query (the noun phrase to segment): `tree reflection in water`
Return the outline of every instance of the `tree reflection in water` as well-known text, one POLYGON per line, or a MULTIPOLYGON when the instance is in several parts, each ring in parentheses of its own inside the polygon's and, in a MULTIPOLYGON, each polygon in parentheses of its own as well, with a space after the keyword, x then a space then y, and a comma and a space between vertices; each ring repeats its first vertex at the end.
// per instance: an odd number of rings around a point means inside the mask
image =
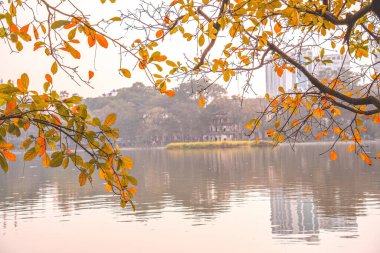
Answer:
POLYGON ((345 151, 348 146, 338 143, 339 160, 333 162, 328 160, 326 156, 318 156, 329 146, 317 144, 303 144, 297 146, 294 152, 287 144, 276 148, 266 148, 182 151, 150 150, 132 150, 124 151, 136 161, 136 175, 139 180, 139 191, 136 212, 121 210, 114 197, 104 194, 104 187, 98 180, 94 180, 93 186, 79 187, 77 180, 77 172, 72 169, 43 169, 32 164, 14 163, 8 174, 0 176, 0 211, 3 234, 9 226, 17 226, 18 222, 44 217, 46 212, 53 212, 63 221, 70 220, 70 216, 80 214, 80 210, 104 208, 115 214, 115 219, 123 222, 159 219, 163 212, 181 212, 196 225, 203 225, 216 218, 223 212, 227 212, 233 207, 244 203, 248 199, 261 198, 270 205, 270 220, 272 235, 277 238, 318 242, 320 230, 341 231, 349 231, 348 237, 357 237, 357 216, 367 215, 366 207, 368 204, 380 206, 380 167, 378 162, 369 167, 352 155, 345 151))

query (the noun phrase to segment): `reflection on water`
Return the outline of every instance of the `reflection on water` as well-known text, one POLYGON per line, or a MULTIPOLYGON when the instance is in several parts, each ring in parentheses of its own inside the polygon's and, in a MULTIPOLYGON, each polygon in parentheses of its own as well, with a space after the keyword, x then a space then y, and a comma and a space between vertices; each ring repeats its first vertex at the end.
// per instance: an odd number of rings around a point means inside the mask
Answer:
MULTIPOLYGON (((153 231, 170 231, 169 238, 162 235, 161 241, 172 245, 173 252, 185 252, 181 245, 187 238, 210 231, 206 244, 214 245, 213 251, 230 252, 224 243, 212 244, 212 237, 218 238, 237 231, 248 237, 236 239, 239 244, 248 246, 240 252, 252 252, 255 248, 247 245, 261 245, 262 252, 285 252, 284 244, 294 252, 314 249, 309 247, 325 247, 332 252, 349 252, 356 249, 336 245, 336 236, 344 240, 343 245, 353 242, 356 246, 362 243, 367 252, 378 252, 380 245, 376 240, 371 241, 371 233, 380 232, 374 222, 379 222, 380 210, 380 167, 378 161, 370 168, 346 151, 347 146, 338 144, 339 161, 331 161, 317 154, 324 152, 327 146, 314 144, 304 144, 297 147, 295 151, 285 145, 278 148, 210 150, 187 151, 139 150, 125 151, 136 160, 135 176, 139 179, 139 190, 136 213, 120 209, 115 197, 105 194, 104 185, 96 179, 93 186, 79 187, 77 180, 77 172, 73 169, 43 169, 35 164, 14 163, 9 173, 0 176, 0 252, 20 252, 24 252, 22 247, 11 247, 10 243, 20 238, 31 237, 31 231, 44 227, 47 222, 52 233, 57 232, 65 226, 73 231, 73 226, 61 224, 74 224, 83 228, 85 233, 92 234, 91 227, 81 223, 87 217, 91 217, 94 227, 104 221, 115 234, 109 234, 110 238, 117 235, 119 231, 140 233, 144 240, 151 240, 158 235, 153 231), (178 237, 175 243, 170 237, 178 237)), ((372 143, 373 150, 379 150, 380 144, 372 143)), ((88 252, 101 252, 95 247, 88 252)), ((139 245, 140 252, 147 252, 139 245)), ((55 252, 67 252, 59 248, 55 252)))

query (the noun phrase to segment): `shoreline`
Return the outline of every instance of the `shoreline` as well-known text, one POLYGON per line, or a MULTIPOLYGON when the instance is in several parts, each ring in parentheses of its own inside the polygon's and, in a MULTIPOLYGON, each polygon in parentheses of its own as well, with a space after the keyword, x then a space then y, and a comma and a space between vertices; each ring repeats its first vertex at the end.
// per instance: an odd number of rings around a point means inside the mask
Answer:
MULTIPOLYGON (((137 147, 124 147, 120 148, 121 151, 136 150, 174 150, 178 149, 181 150, 192 149, 190 148, 167 148, 168 145, 174 143, 170 143, 165 146, 137 147)), ((276 147, 271 141, 267 140, 258 141, 267 143, 261 146, 260 144, 255 144, 251 146, 249 145, 245 145, 230 147, 220 147, 221 149, 226 148, 244 148, 267 147, 276 147)), ((334 142, 332 141, 309 141, 307 142, 298 142, 294 144, 297 145, 314 145, 327 144, 331 144, 334 142)), ((374 140, 363 140, 362 143, 368 143, 370 144, 375 143, 379 143, 380 145, 380 139, 376 139, 374 140)), ((355 143, 352 141, 345 142, 343 141, 339 141, 335 143, 337 144, 335 145, 347 145, 355 143)), ((15 149, 13 153, 18 154, 20 154, 25 152, 25 150, 17 150, 15 149)), ((277 146, 281 146, 290 145, 290 143, 281 143, 277 145, 277 146)), ((200 149, 215 149, 215 147, 207 148, 209 147, 205 147, 203 148, 197 148, 200 149)), ((193 143, 195 142, 177 142, 181 144, 193 143)), ((219 145, 223 142, 213 142, 219 145)), ((77 150, 77 152, 83 152, 83 150, 77 150)), ((251 142, 255 143, 255 141, 248 141, 246 142, 251 142)), ((204 143, 202 142, 196 142, 199 143, 204 143)), ((49 151, 47 152, 51 152, 53 151, 49 151)))

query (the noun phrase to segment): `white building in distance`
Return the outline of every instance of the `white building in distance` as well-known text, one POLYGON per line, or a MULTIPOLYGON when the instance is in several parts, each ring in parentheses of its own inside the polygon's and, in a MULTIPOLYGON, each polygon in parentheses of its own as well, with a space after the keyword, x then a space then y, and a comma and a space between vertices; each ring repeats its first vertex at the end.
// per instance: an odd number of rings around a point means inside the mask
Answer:
MULTIPOLYGON (((296 83, 299 90, 305 91, 310 86, 310 82, 303 73, 296 69, 295 74, 285 69, 281 77, 275 72, 275 68, 274 64, 267 64, 265 69, 266 71, 266 92, 271 96, 275 96, 279 94, 279 87, 283 87, 286 91, 293 90, 296 83)), ((293 58, 302 63, 309 72, 313 72, 313 64, 306 65, 307 62, 312 59, 312 51, 309 49, 304 49, 300 55, 295 53, 291 54, 293 58)))
MULTIPOLYGON (((266 71, 266 92, 271 96, 275 96, 279 94, 279 87, 283 87, 287 91, 294 89, 295 84, 297 84, 297 90, 301 91, 305 91, 312 85, 308 79, 302 72, 297 69, 295 73, 291 73, 289 70, 284 70, 283 74, 280 78, 277 74, 274 69, 275 68, 273 64, 267 64, 265 69, 266 71)), ((349 55, 333 54, 325 55, 322 60, 330 60, 333 62, 331 63, 324 64, 320 62, 317 64, 313 63, 305 64, 313 60, 313 53, 311 49, 303 49, 302 54, 292 54, 292 57, 302 64, 309 72, 315 75, 322 75, 325 73, 338 73, 342 68, 342 71, 346 71, 350 69, 350 59, 349 55)), ((378 67, 378 71, 380 72, 380 54, 378 60, 379 64, 374 67, 378 67)))

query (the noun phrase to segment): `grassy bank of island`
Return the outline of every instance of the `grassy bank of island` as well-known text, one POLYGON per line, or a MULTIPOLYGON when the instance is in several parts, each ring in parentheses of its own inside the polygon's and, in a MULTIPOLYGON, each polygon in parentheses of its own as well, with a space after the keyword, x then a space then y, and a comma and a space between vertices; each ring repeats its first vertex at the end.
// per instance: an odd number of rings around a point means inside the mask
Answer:
POLYGON ((233 148, 248 147, 246 148, 255 147, 271 147, 275 144, 269 141, 246 141, 242 140, 240 141, 226 141, 204 142, 180 142, 170 143, 166 145, 167 150, 168 149, 200 149, 221 148, 233 148))

